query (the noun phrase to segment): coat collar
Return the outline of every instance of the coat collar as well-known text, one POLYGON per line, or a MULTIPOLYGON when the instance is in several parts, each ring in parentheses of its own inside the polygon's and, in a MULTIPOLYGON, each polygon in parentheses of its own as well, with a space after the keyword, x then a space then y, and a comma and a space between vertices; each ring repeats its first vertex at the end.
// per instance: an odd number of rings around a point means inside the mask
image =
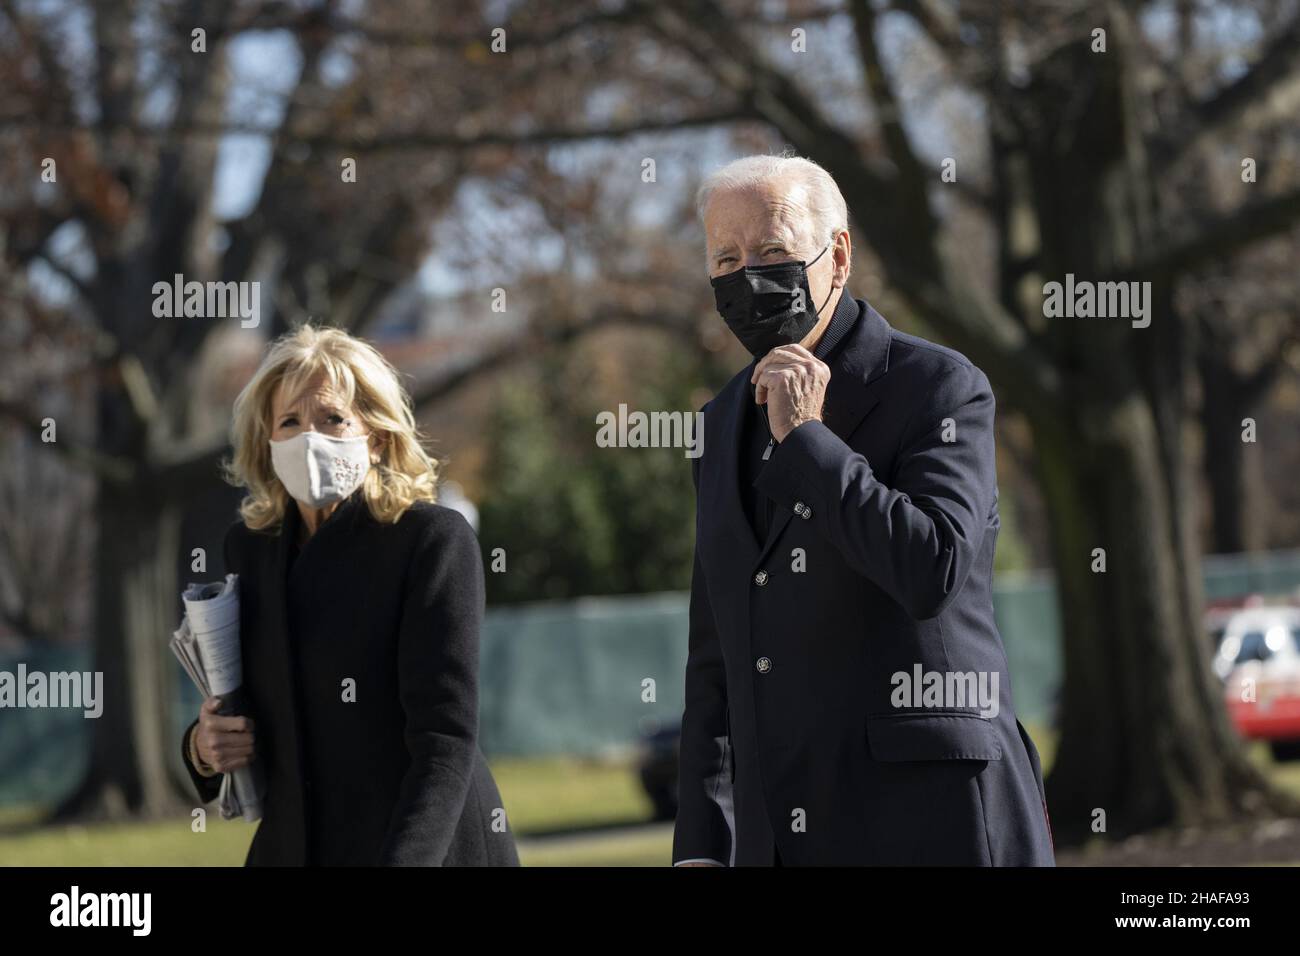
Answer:
MULTIPOLYGON (((362 488, 358 488, 347 498, 342 501, 335 510, 321 525, 299 552, 304 553, 322 540, 342 531, 354 530, 366 517, 369 511, 362 488)), ((302 526, 302 518, 296 502, 290 499, 277 541, 276 554, 278 581, 286 582, 290 564, 302 526)))
POLYGON ((832 375, 827 390, 823 411, 823 422, 842 440, 847 442, 859 424, 879 400, 879 395, 868 387, 888 370, 889 351, 892 329, 883 317, 864 300, 854 299, 860 311, 858 320, 848 334, 839 353, 831 358, 832 375))

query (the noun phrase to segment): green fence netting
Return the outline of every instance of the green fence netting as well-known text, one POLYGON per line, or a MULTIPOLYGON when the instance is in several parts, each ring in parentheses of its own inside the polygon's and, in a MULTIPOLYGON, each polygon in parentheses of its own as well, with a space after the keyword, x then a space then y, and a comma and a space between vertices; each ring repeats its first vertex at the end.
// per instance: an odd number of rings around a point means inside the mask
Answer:
MULTIPOLYGON (((481 747, 490 755, 599 754, 634 744, 646 733, 677 724, 683 708, 683 679, 687 650, 687 594, 674 593, 582 600, 489 609, 481 644, 481 747)), ((1015 705, 1022 720, 1043 724, 1052 722, 1061 664, 1059 622, 1051 574, 1032 573, 1000 576, 995 587, 994 607, 1009 659, 1015 705)), ((48 802, 69 791, 85 770, 90 724, 77 709, 0 709, 0 804, 48 802)), ((1300 588, 1300 551, 1209 557, 1204 562, 1206 596, 1210 601, 1254 593, 1285 594, 1300 588)), ((87 670, 90 657, 85 647, 42 647, 0 657, 0 670, 14 671, 20 659, 33 671, 87 670)), ((176 703, 171 719, 175 741, 197 711, 199 698, 177 666, 176 703)), ((165 635, 160 637, 159 653, 168 654, 165 635)))

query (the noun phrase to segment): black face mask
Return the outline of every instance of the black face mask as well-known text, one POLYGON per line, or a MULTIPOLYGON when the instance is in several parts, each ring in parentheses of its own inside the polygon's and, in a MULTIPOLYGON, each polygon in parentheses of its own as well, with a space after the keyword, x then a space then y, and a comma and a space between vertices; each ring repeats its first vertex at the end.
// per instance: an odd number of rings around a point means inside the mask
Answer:
POLYGON ((817 262, 829 247, 829 243, 811 262, 783 262, 765 266, 745 267, 711 279, 717 310, 733 333, 751 354, 760 359, 775 347, 801 342, 817 324, 820 312, 829 300, 831 292, 816 311, 807 308, 811 298, 806 269, 817 262))

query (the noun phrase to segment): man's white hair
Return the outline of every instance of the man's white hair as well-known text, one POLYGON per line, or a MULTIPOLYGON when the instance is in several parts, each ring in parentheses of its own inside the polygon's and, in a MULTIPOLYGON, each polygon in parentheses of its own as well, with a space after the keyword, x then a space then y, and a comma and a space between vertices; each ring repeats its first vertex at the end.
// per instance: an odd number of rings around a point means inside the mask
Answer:
POLYGON ((812 217, 813 240, 818 246, 833 239, 839 232, 848 228, 847 206, 840 190, 832 177, 818 164, 808 159, 792 155, 751 155, 731 161, 708 175, 698 189, 696 197, 697 212, 702 221, 711 196, 719 190, 750 188, 775 181, 789 181, 803 186, 806 190, 807 204, 812 217))

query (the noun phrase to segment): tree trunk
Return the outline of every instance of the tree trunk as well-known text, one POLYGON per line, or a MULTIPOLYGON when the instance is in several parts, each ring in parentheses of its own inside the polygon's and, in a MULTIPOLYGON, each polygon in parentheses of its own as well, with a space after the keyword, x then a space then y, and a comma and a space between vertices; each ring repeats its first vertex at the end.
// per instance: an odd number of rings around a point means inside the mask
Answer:
POLYGON ((1242 419, 1251 416, 1251 396, 1221 358, 1205 356, 1200 364, 1203 389, 1202 417, 1204 440, 1204 466, 1212 505, 1211 550, 1215 553, 1239 553, 1259 548, 1259 529, 1254 519, 1255 484, 1252 479, 1257 468, 1255 447, 1242 441, 1242 419))
POLYGON ((1210 672, 1200 629, 1187 625, 1199 615, 1200 599, 1195 568, 1178 559, 1186 552, 1174 536, 1187 502, 1174 500, 1167 490, 1178 484, 1161 463, 1155 413, 1139 389, 1118 400, 1079 395, 1062 422, 1036 417, 1033 423, 1052 534, 1065 641, 1064 716, 1055 764, 1046 785, 1057 842, 1069 845, 1098 832, 1119 837, 1158 827, 1206 824, 1269 810, 1293 814, 1300 811, 1295 801, 1274 791, 1248 761, 1222 706, 1222 688, 1210 672), (1092 570, 1096 548, 1105 549, 1105 572, 1092 570))
POLYGON ((96 553, 94 670, 103 673, 103 715, 90 723, 91 751, 88 772, 79 787, 55 810, 55 819, 114 818, 182 813, 190 808, 176 784, 180 745, 172 730, 172 711, 176 688, 176 665, 167 643, 178 622, 178 585, 175 568, 179 536, 179 513, 174 506, 134 488, 102 483, 98 505, 99 529, 96 553))
MULTIPOLYGON (((1190 510, 1195 488, 1184 443, 1195 337, 1174 312, 1171 277, 1149 276, 1146 328, 1130 324, 1135 314, 1049 319, 1042 338, 1061 373, 1063 394, 1058 404, 1028 409, 1049 522, 1064 636, 1063 714, 1055 763, 1045 784, 1057 843, 1074 844, 1096 834, 1120 837, 1156 828, 1209 824, 1261 812, 1300 814, 1300 802, 1273 789, 1248 760, 1224 708, 1222 687, 1210 670, 1203 627, 1200 561, 1190 510)), ((1043 278, 1061 282, 1070 272, 1085 280, 1106 281, 1140 257, 1160 206, 1141 136, 1140 68, 1125 17, 1112 18, 1118 53, 1100 59, 1077 43, 1058 50, 1038 71, 1039 84, 1026 90, 1039 124, 1029 128, 1027 142, 1040 241, 1038 260, 1043 278)))

